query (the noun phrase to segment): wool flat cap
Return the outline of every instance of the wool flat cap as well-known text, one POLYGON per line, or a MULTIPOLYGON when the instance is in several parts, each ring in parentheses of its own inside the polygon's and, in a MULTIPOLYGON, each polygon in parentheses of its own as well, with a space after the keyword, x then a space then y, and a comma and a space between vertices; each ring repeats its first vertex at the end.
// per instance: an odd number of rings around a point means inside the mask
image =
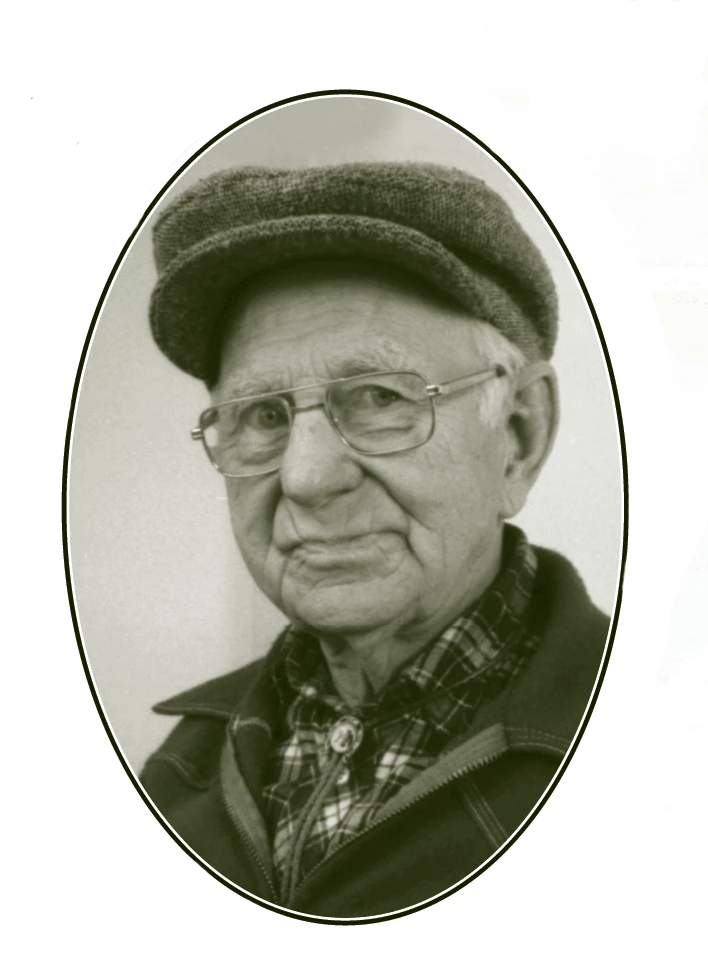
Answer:
POLYGON ((214 374, 214 355, 219 323, 241 284, 257 274, 289 262, 314 257, 356 257, 387 263, 422 277, 458 302, 474 317, 491 323, 531 359, 551 357, 557 333, 557 300, 554 284, 545 260, 500 196, 481 180, 457 169, 432 164, 371 162, 292 170, 247 166, 218 173, 204 179, 174 200, 157 219, 153 234, 158 280, 151 299, 150 320, 155 341, 168 358, 185 371, 208 382, 214 374))

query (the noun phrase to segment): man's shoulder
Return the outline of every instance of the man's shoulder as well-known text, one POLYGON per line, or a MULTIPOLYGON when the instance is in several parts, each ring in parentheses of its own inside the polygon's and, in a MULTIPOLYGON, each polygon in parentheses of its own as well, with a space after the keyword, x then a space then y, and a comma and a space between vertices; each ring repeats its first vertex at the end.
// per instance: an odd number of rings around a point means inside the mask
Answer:
POLYGON ((255 681, 263 676, 268 656, 263 656, 238 669, 190 688, 156 704, 152 710, 159 714, 204 717, 225 721, 229 720, 242 699, 250 689, 255 681))
POLYGON ((534 546, 538 564, 530 608, 534 623, 544 630, 557 630, 566 631, 571 626, 574 632, 582 632, 589 640, 606 639, 610 621, 609 616, 594 604, 580 574, 572 562, 562 554, 544 547, 534 546))
POLYGON ((528 626, 540 637, 538 648, 512 689, 507 710, 508 727, 518 731, 519 737, 552 738, 563 740, 566 748, 581 723, 603 667, 610 628, 610 618, 592 602, 581 576, 570 560, 557 552, 540 547, 534 547, 538 560, 538 568, 529 607, 528 626))
POLYGON ((192 789, 209 788, 218 772, 221 751, 229 725, 237 712, 243 712, 256 687, 268 681, 268 656, 263 656, 236 670, 198 685, 156 704, 153 708, 156 713, 182 717, 157 750, 150 755, 141 774, 141 781, 148 792, 160 804, 166 797, 173 798, 175 790, 174 772, 192 789))

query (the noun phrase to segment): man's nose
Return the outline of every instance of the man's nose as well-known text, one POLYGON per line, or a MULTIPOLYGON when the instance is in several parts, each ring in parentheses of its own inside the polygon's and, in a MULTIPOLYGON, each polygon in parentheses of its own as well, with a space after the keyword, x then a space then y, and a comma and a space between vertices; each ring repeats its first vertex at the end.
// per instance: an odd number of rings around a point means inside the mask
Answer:
POLYGON ((321 506, 331 498, 354 489, 362 480, 362 471, 354 457, 355 453, 342 440, 327 417, 323 407, 316 406, 300 409, 293 416, 289 441, 281 464, 280 473, 281 484, 284 495, 303 506, 321 506))

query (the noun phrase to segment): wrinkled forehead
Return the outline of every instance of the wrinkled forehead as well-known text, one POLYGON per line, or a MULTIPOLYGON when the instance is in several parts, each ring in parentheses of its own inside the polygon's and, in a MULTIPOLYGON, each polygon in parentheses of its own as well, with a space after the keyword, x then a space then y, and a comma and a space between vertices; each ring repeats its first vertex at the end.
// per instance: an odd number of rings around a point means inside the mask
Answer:
POLYGON ((474 357, 474 336, 470 316, 459 304, 436 289, 406 272, 381 264, 348 259, 311 261, 282 267, 257 277, 239 290, 226 315, 221 339, 219 384, 234 378, 239 389, 248 393, 302 383, 297 376, 308 373, 323 380, 374 370, 426 370, 415 365, 437 363, 449 353, 463 349, 466 367, 474 357))

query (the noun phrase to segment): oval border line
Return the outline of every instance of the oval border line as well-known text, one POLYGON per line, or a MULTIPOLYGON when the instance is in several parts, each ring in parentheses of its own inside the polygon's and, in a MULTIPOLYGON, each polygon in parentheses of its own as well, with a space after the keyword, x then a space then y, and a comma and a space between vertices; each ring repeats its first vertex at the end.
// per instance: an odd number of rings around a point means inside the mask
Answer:
POLYGON ((348 925, 392 920, 421 910, 451 895, 469 884, 486 870, 513 845, 535 818, 559 782, 575 752, 594 709, 607 668, 615 637, 622 599, 628 539, 628 471, 624 427, 615 377, 602 328, 587 288, 577 266, 563 240, 541 205, 530 190, 504 161, 480 139, 459 124, 430 108, 396 95, 364 90, 341 89, 316 91, 288 97, 257 110, 228 126, 198 149, 170 178, 148 206, 124 245, 105 283, 91 321, 81 354, 72 392, 63 456, 61 510, 63 556, 69 606, 81 661, 94 703, 114 751, 144 802, 161 825, 194 861, 217 880, 240 896, 276 913, 312 923, 348 925), (79 626, 72 583, 68 536, 67 493, 70 450, 78 393, 91 341, 105 302, 118 271, 138 234, 158 204, 181 175, 218 141, 257 117, 283 106, 312 99, 341 96, 362 97, 384 100, 411 107, 440 120, 475 143, 497 162, 523 191, 539 213, 559 244, 581 289, 594 323, 606 366, 614 404, 619 441, 623 483, 622 548, 614 607, 602 661, 592 695, 575 737, 549 787, 522 824, 495 853, 465 879, 436 896, 418 904, 389 914, 362 918, 331 918, 310 916, 278 906, 252 895, 232 883, 204 862, 173 830, 152 804, 123 755, 111 729, 92 678, 79 626))

